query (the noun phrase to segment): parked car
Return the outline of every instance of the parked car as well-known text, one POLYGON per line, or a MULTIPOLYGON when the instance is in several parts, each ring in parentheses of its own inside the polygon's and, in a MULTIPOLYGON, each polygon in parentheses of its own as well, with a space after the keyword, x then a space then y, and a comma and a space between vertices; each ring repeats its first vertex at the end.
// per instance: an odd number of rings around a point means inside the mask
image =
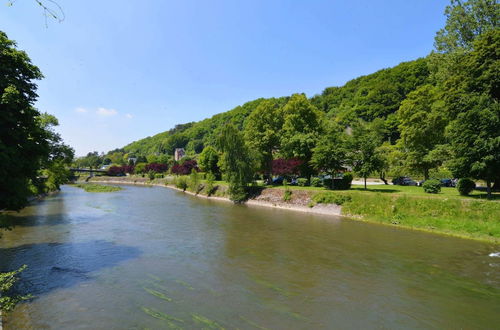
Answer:
POLYGON ((273 178, 272 183, 274 185, 282 185, 283 183, 284 178, 282 177, 275 177, 277 178, 273 178))
POLYGON ((457 179, 441 179, 440 181, 442 186, 445 187, 455 187, 457 182, 457 179))
POLYGON ((394 185, 411 186, 416 186, 417 184, 417 182, 408 177, 399 177, 394 179, 393 178, 392 182, 394 185))

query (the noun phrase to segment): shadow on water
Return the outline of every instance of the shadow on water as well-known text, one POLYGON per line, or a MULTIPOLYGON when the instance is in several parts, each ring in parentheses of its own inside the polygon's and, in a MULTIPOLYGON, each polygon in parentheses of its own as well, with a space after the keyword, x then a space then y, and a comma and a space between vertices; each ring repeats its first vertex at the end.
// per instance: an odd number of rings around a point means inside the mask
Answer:
POLYGON ((91 221, 96 221, 100 219, 99 215, 94 216, 87 214, 83 214, 80 216, 74 214, 70 216, 63 214, 34 214, 30 215, 8 214, 0 215, 0 229, 11 230, 16 227, 25 227, 48 226, 54 226, 68 224, 72 224, 87 223, 91 221))
POLYGON ((93 278, 92 272, 115 266, 122 262, 138 257, 142 253, 139 249, 134 247, 118 245, 105 241, 100 240, 80 243, 43 243, 22 245, 14 248, 6 248, 0 249, 0 272, 14 270, 27 263, 28 267, 21 275, 21 280, 16 290, 21 294, 30 294, 36 297, 57 289, 70 287, 93 278))

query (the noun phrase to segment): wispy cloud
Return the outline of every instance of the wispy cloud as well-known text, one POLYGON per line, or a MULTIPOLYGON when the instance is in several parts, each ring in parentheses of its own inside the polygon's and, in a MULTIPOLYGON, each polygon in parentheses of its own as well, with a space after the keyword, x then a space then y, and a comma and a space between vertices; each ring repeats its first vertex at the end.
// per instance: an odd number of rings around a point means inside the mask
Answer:
POLYGON ((86 109, 82 107, 79 107, 75 109, 75 112, 80 113, 86 113, 88 112, 87 109, 86 109))
POLYGON ((96 110, 96 114, 100 116, 113 116, 118 114, 118 111, 114 109, 109 109, 101 107, 96 110))
POLYGON ((133 115, 129 114, 125 114, 125 117, 128 119, 132 119, 133 117, 133 115))

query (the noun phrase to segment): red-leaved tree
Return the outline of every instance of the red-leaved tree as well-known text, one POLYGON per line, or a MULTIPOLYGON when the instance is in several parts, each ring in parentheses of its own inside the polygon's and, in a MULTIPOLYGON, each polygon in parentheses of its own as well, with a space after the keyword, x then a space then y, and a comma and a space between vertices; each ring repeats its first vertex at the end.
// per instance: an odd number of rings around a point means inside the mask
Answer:
POLYGON ((272 161, 272 174, 275 175, 285 176, 288 175, 298 175, 300 171, 300 167, 303 163, 303 161, 299 159, 293 158, 291 159, 276 159, 272 161))
POLYGON ((196 160, 186 160, 185 162, 181 164, 177 164, 173 165, 171 171, 173 174, 182 175, 187 175, 191 173, 194 168, 198 172, 198 168, 196 160))

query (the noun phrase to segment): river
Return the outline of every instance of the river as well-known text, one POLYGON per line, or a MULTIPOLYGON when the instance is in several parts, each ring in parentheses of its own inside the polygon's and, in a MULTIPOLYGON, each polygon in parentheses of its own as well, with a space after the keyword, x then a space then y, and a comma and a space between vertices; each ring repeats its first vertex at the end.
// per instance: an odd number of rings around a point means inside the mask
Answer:
POLYGON ((79 188, 64 186, 61 192, 34 204, 12 216, 17 225, 12 231, 3 231, 0 241, 0 271, 13 270, 27 263, 18 291, 34 295, 34 299, 20 305, 4 319, 4 329, 146 329, 176 328, 277 329, 364 329, 368 328, 409 329, 491 329, 500 326, 500 258, 493 255, 500 247, 480 242, 319 215, 206 200, 165 188, 127 186, 121 191, 109 193, 88 193, 79 188))

